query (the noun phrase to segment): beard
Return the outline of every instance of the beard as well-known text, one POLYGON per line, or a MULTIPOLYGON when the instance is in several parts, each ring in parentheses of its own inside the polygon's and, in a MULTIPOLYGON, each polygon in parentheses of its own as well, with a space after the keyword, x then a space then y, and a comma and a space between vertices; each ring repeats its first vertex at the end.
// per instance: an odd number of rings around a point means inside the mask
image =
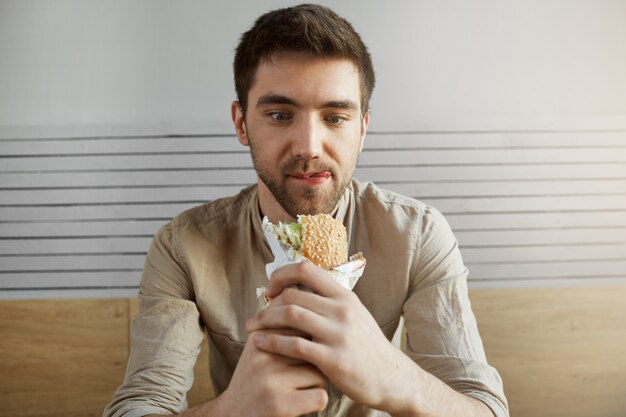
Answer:
POLYGON ((261 160, 251 139, 250 145, 253 164, 259 178, 268 188, 276 200, 289 215, 294 218, 301 214, 307 215, 324 213, 331 214, 341 198, 352 177, 356 164, 356 160, 348 171, 342 171, 333 164, 327 163, 317 159, 307 160, 296 158, 292 158, 276 169, 269 163, 261 160), (330 172, 330 188, 313 186, 289 184, 289 174, 296 172, 320 172, 325 171, 330 172))

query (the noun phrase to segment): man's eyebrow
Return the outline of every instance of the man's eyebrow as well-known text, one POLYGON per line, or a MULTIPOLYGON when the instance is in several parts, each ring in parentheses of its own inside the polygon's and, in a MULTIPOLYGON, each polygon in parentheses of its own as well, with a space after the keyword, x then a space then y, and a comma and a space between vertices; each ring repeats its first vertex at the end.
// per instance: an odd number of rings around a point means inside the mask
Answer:
POLYGON ((349 100, 335 100, 327 102, 322 106, 325 108, 334 108, 350 110, 359 110, 359 105, 353 101, 349 100))
POLYGON ((274 94, 267 94, 261 96, 257 101, 256 106, 258 107, 263 105, 274 104, 284 104, 288 105, 297 106, 297 102, 290 98, 282 95, 274 94))
MULTIPOLYGON (((260 96, 256 103, 256 106, 279 104, 289 105, 297 107, 299 106, 298 102, 286 96, 277 94, 268 94, 260 96)), ((349 100, 332 100, 324 103, 321 107, 324 108, 331 108, 351 110, 359 110, 359 106, 356 102, 349 100)))

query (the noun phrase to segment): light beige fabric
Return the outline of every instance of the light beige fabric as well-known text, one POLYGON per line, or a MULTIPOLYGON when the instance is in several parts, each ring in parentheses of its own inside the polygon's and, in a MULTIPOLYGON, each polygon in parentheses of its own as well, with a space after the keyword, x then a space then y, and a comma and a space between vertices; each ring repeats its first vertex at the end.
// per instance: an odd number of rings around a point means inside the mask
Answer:
MULTIPOLYGON (((272 261, 272 255, 262 233, 256 185, 233 197, 217 200, 181 214, 158 232, 147 255, 140 291, 140 313, 132 325, 132 348, 125 379, 103 415, 133 417, 153 413, 179 412, 186 407, 185 394, 192 384, 193 368, 205 330, 209 339, 210 374, 218 394, 226 389, 246 340, 244 321, 258 311, 255 289, 266 285, 265 264, 272 261)), ((367 266, 354 291, 376 320, 386 336, 391 339, 403 314, 406 322, 408 346, 406 353, 417 363, 456 390, 483 401, 500 417, 509 415, 500 377, 487 363, 467 294, 467 273, 455 239, 446 221, 438 211, 415 200, 382 190, 370 183, 360 183, 354 179, 339 203, 336 216, 347 226, 351 254, 362 251, 367 260, 367 266)), ((355 404, 333 387, 329 387, 329 406, 321 416, 342 416, 387 415, 355 404)))

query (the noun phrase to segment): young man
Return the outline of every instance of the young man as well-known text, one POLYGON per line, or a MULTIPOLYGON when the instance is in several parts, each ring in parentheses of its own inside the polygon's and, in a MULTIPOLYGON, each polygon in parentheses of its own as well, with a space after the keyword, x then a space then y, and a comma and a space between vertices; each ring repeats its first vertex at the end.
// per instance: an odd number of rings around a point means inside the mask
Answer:
POLYGON ((296 416, 318 412, 325 416, 507 416, 508 411, 499 376, 486 360, 467 296, 465 269, 455 239, 441 214, 420 202, 351 179, 369 122, 368 103, 375 81, 369 53, 348 22, 322 6, 305 5, 274 11, 260 17, 252 29, 243 35, 235 57, 235 77, 238 100, 232 104, 232 117, 239 141, 250 148, 259 183, 232 197, 218 200, 181 214, 158 233, 148 253, 140 293, 140 313, 132 327, 132 349, 125 380, 103 415, 130 417, 178 413, 183 416, 296 416), (263 267, 273 259, 260 225, 264 215, 273 222, 294 220, 298 214, 330 213, 348 228, 350 253, 362 251, 369 263, 353 292, 344 289, 319 268, 308 262, 286 266, 274 272, 269 285, 263 267), (205 329, 209 339, 211 376, 218 396, 215 400, 186 411, 185 394, 192 384, 194 364, 205 329), (405 317, 408 343, 404 353, 390 343, 401 316, 405 317), (259 312, 254 289, 267 285, 272 304, 259 312), (294 283, 312 289, 311 293, 294 288, 294 283))

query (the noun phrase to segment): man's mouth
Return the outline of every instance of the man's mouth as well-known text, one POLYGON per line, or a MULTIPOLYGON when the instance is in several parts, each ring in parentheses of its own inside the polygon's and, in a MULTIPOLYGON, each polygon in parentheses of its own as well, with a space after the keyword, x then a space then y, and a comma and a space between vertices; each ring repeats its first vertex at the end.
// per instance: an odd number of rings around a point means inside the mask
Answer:
POLYGON ((323 183, 332 177, 331 171, 319 171, 317 172, 295 172, 288 174, 288 178, 289 177, 303 183, 310 185, 319 185, 323 183))

